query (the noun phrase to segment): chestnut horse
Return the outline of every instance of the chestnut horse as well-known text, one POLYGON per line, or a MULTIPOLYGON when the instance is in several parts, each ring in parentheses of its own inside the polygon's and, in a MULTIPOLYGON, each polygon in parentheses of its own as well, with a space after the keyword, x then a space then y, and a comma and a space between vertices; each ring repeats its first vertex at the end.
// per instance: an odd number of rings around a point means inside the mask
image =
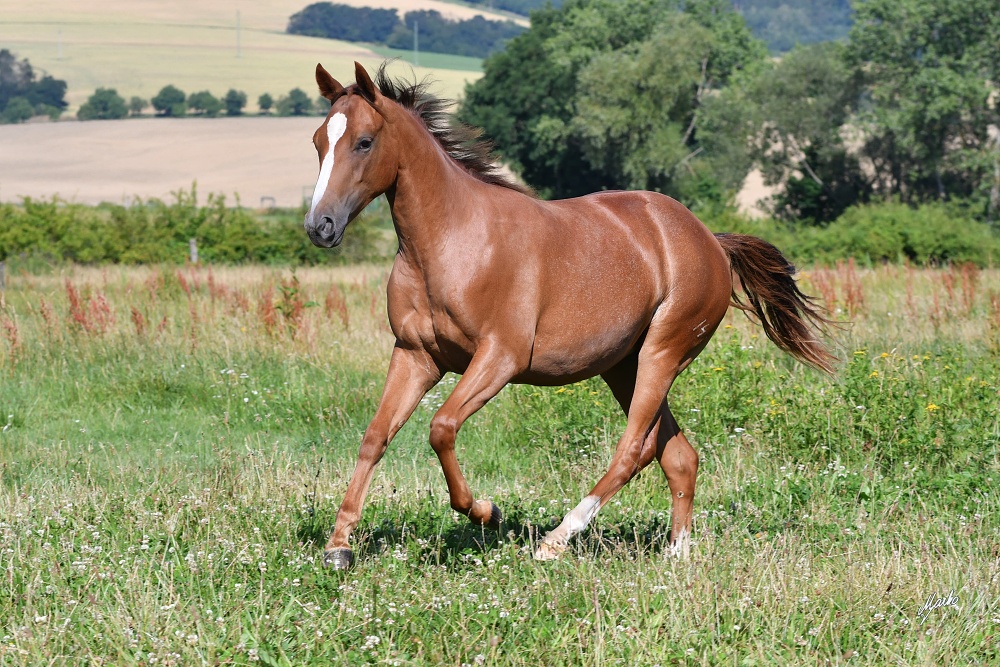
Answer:
POLYGON ((829 372, 833 358, 813 333, 827 321, 793 281, 794 269, 774 246, 752 236, 712 233, 678 201, 654 192, 603 192, 563 201, 544 201, 499 173, 477 130, 450 124, 446 103, 427 94, 424 86, 389 79, 382 65, 374 80, 355 62, 356 83, 344 88, 319 64, 315 74, 321 94, 332 103, 329 114, 313 137, 321 169, 304 228, 315 245, 328 248, 340 244, 348 223, 379 195, 387 195, 399 246, 387 287, 388 319, 396 339, 381 400, 362 441, 358 460, 325 551, 324 562, 340 570, 354 563, 348 539, 357 524, 376 464, 424 395, 449 371, 463 376, 431 421, 429 440, 443 467, 452 508, 480 526, 500 527, 501 513, 491 501, 474 498, 456 460, 455 441, 462 424, 509 383, 562 385, 601 375, 628 418, 608 470, 584 499, 540 543, 534 555, 540 561, 558 557, 608 500, 654 459, 664 470, 672 497, 672 549, 680 548, 690 532, 698 457, 672 415, 666 398, 674 380, 705 347, 731 305, 754 312, 771 341, 801 360, 829 372), (750 304, 742 302, 733 289, 735 273, 750 304))

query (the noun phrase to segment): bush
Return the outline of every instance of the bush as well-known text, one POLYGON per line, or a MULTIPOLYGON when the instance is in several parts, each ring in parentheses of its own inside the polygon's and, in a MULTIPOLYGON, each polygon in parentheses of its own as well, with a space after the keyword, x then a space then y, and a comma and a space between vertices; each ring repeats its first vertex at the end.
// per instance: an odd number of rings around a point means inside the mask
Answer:
POLYGON ((258 107, 261 114, 268 114, 273 106, 274 102, 272 97, 269 93, 264 93, 259 96, 258 101, 258 107))
POLYGON ((185 115, 186 111, 186 96, 184 92, 172 85, 167 85, 155 96, 150 101, 160 116, 170 116, 179 117, 185 115))
POLYGON ((23 97, 14 97, 8 101, 0 117, 5 123, 20 123, 28 120, 34 116, 35 112, 29 101, 23 97))
POLYGON ((132 96, 128 105, 132 116, 140 116, 145 108, 149 106, 149 102, 142 98, 137 96, 132 96))
POLYGON ((314 247, 302 228, 303 210, 288 210, 266 215, 258 215, 244 208, 227 208, 224 196, 210 196, 207 205, 199 206, 194 190, 178 192, 172 205, 153 199, 128 206, 104 204, 94 207, 67 203, 55 198, 51 200, 24 199, 21 205, 0 204, 0 259, 14 256, 45 257, 57 262, 142 264, 149 263, 183 263, 188 259, 188 239, 198 239, 200 259, 209 263, 256 263, 300 265, 356 262, 389 257, 393 251, 376 225, 390 226, 385 204, 378 204, 350 224, 342 248, 332 252, 314 247))
POLYGON ((223 98, 223 102, 228 116, 237 116, 242 115, 243 109, 247 103, 247 97, 246 93, 234 89, 230 89, 223 98))
POLYGON ((211 117, 216 117, 222 109, 223 105, 221 101, 213 96, 208 90, 191 94, 187 99, 187 108, 196 114, 211 117))
POLYGON ((928 265, 971 262, 980 266, 992 265, 1000 258, 1000 239, 986 224, 976 221, 953 207, 940 203, 926 204, 915 208, 893 201, 852 207, 826 228, 801 223, 795 224, 779 222, 771 219, 752 220, 730 209, 701 214, 704 222, 715 232, 734 232, 754 235, 768 240, 794 261, 808 263, 831 263, 839 259, 853 258, 863 264, 908 261, 918 265, 928 265))
POLYGON ((77 116, 78 120, 95 120, 118 119, 124 118, 128 115, 128 111, 125 100, 119 95, 115 89, 98 88, 78 110, 77 116))
POLYGON ((284 96, 278 100, 277 107, 278 114, 282 116, 302 116, 311 114, 313 109, 313 102, 306 93, 299 88, 294 88, 289 92, 288 96, 284 96))

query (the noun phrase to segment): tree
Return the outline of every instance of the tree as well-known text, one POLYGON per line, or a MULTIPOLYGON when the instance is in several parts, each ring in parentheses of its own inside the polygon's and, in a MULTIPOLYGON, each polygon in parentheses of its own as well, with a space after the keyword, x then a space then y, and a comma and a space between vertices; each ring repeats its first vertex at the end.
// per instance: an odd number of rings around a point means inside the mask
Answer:
POLYGON ((843 138, 859 95, 856 75, 845 64, 842 46, 834 42, 795 48, 778 62, 765 62, 739 76, 727 87, 706 101, 699 113, 700 140, 719 175, 730 182, 741 180, 753 165, 762 169, 766 184, 783 186, 772 203, 774 213, 780 217, 824 223, 834 220, 849 206, 868 197, 871 187, 862 171, 857 155, 849 152, 843 138))
POLYGON ((174 117, 184 116, 187 110, 186 103, 186 96, 184 92, 172 85, 167 85, 161 89, 159 93, 151 99, 152 105, 161 116, 174 117))
POLYGON ((517 172, 544 196, 567 197, 605 188, 648 187, 679 195, 723 192, 713 184, 704 182, 707 173, 700 163, 696 110, 710 93, 725 84, 736 72, 766 58, 766 47, 754 38, 726 0, 569 0, 559 10, 550 7, 533 12, 531 29, 510 41, 505 50, 486 59, 483 78, 468 86, 459 117, 466 123, 482 126, 517 172))
POLYGON ((149 102, 142 98, 137 96, 131 96, 128 106, 132 116, 140 116, 145 108, 149 106, 149 102))
POLYGON ((994 217, 1000 204, 996 184, 1000 170, 1000 143, 990 138, 990 127, 999 125, 996 86, 1000 79, 1000 13, 995 0, 968 0, 946 4, 932 0, 864 0, 855 4, 856 18, 850 34, 849 62, 864 76, 866 104, 857 118, 866 158, 870 160, 878 192, 895 195, 908 203, 952 197, 978 197, 994 217))
POLYGON ((14 97, 8 101, 0 117, 2 117, 3 122, 10 123, 20 123, 28 120, 34 116, 35 112, 29 101, 23 97, 14 97))
POLYGON ((227 116, 238 116, 243 113, 243 109, 247 103, 247 97, 246 93, 234 89, 230 89, 223 98, 227 116))
POLYGON ((313 106, 316 114, 320 116, 325 116, 329 113, 331 106, 329 100, 322 96, 318 96, 314 101, 313 106))
POLYGON ((0 118, 7 122, 20 122, 35 115, 44 114, 57 118, 67 106, 65 99, 66 82, 46 75, 39 78, 27 58, 19 61, 13 53, 6 49, 0 49, 0 118), (13 109, 8 112, 6 107, 15 100, 19 100, 13 109), (32 109, 30 115, 25 118, 28 108, 32 109))
POLYGON ((286 29, 288 33, 358 42, 383 43, 400 22, 396 9, 375 9, 367 7, 357 7, 327 2, 319 2, 310 5, 292 16, 286 29))
POLYGON ((258 97, 258 107, 261 114, 268 114, 273 106, 274 102, 272 97, 269 93, 264 93, 258 97))
POLYGON ((124 99, 119 95, 115 89, 98 88, 79 109, 77 115, 78 120, 94 120, 117 119, 125 118, 129 113, 124 99))
POLYGON ((299 88, 295 88, 290 91, 288 95, 280 98, 277 104, 277 110, 279 115, 284 116, 298 116, 309 115, 312 111, 312 101, 306 93, 299 88))
POLYGON ((223 103, 206 90, 194 93, 188 96, 187 101, 188 109, 199 115, 203 115, 209 117, 216 117, 223 108, 223 103))

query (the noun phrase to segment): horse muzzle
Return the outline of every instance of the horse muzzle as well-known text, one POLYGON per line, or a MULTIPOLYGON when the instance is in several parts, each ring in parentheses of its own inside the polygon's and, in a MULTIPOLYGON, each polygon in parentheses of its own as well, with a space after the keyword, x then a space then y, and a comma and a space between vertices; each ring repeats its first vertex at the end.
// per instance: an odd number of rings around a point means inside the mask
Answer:
POLYGON ((341 221, 335 221, 331 216, 321 216, 318 220, 312 219, 307 219, 305 223, 305 229, 310 239, 314 245, 324 248, 330 248, 338 246, 342 241, 348 221, 346 217, 341 221))

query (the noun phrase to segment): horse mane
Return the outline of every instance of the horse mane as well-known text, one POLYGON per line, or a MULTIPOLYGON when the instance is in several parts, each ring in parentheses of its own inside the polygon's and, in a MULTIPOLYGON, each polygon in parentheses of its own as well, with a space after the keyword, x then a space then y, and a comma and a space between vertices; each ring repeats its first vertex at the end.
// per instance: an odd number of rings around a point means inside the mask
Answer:
POLYGON ((382 95, 414 113, 447 154, 473 176, 482 182, 510 189, 534 197, 535 193, 529 188, 515 181, 500 171, 492 142, 482 137, 483 129, 456 122, 449 111, 453 101, 435 97, 428 92, 429 83, 426 79, 420 82, 412 82, 399 78, 394 79, 385 72, 390 61, 380 64, 374 80, 382 95))

